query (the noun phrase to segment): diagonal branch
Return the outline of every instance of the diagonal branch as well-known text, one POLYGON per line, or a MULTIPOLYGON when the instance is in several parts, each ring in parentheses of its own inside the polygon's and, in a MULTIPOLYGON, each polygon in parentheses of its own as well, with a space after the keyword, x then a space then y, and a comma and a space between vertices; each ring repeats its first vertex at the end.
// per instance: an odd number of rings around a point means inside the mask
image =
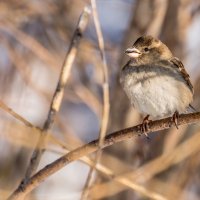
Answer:
MULTIPOLYGON (((113 177, 117 177, 112 170, 103 165, 99 164, 101 163, 96 163, 87 157, 81 157, 80 160, 86 164, 92 167, 95 167, 96 170, 102 173, 108 177, 113 180, 138 192, 149 198, 162 200, 165 198, 161 196, 161 195, 154 192, 145 188, 142 186, 132 181, 125 177, 119 178, 121 177, 112 179, 113 177)), ((36 127, 31 123, 21 116, 14 111, 5 104, 4 103, 0 101, 0 108, 1 108, 15 118, 28 127, 36 129, 40 134, 41 132, 41 130, 40 129, 36 127)), ((54 143, 63 148, 69 152, 68 148, 64 142, 60 141, 51 134, 49 139, 54 143)))
POLYGON ((56 113, 59 111, 62 99, 63 99, 64 90, 67 80, 68 80, 71 69, 73 63, 77 52, 77 48, 79 44, 80 40, 89 20, 90 10, 87 6, 80 17, 77 27, 75 31, 68 51, 64 60, 59 79, 57 86, 52 99, 48 115, 46 120, 42 129, 41 135, 38 141, 38 143, 32 155, 30 163, 26 172, 25 177, 22 181, 20 185, 20 187, 24 187, 23 186, 33 174, 36 170, 39 163, 42 155, 44 151, 45 150, 38 147, 43 146, 48 130, 50 129, 54 122, 56 113))
MULTIPOLYGON (((121 177, 113 179, 113 177, 117 177, 112 170, 103 165, 99 164, 101 163, 96 163, 87 157, 81 157, 80 160, 86 164, 92 167, 95 167, 96 170, 102 173, 111 179, 115 180, 117 182, 132 189, 149 198, 162 200, 165 198, 160 195, 152 191, 147 189, 140 185, 131 181, 127 178, 124 177, 120 178, 121 177)), ((15 118, 28 127, 36 129, 40 134, 41 132, 41 130, 33 125, 32 123, 28 121, 24 118, 18 114, 10 108, 7 105, 0 101, 0 108, 1 108, 15 118)), ((51 141, 52 142, 63 148, 69 152, 67 145, 64 142, 60 141, 51 134, 49 135, 50 137, 49 138, 51 141)))
POLYGON ((2 101, 0 99, 0 108, 11 115, 12 116, 16 119, 18 120, 26 126, 32 128, 34 128, 40 131, 40 128, 39 128, 35 126, 27 120, 13 110, 9 107, 2 101))
MULTIPOLYGON (((115 182, 124 178, 128 179, 128 181, 132 181, 136 184, 139 183, 146 186, 148 185, 147 182, 148 182, 154 178, 155 178, 155 176, 164 172, 171 167, 174 167, 185 160, 189 160, 189 158, 197 158, 192 156, 197 155, 200 150, 200 136, 198 128, 195 132, 195 134, 193 133, 191 137, 190 137, 186 140, 177 145, 173 150, 164 153, 134 170, 129 170, 129 171, 113 177, 112 179, 103 182, 95 185, 90 188, 90 196, 94 199, 102 199, 106 197, 115 195, 125 190, 126 189, 125 184, 123 185, 119 185, 115 182), (109 191, 104 188, 109 188, 112 187, 113 189, 109 191), (103 191, 100 194, 99 191, 103 191)), ((175 198, 170 198, 167 194, 168 199, 173 199, 175 198)), ((140 191, 138 190, 134 190, 138 192, 140 191)), ((142 194, 146 197, 147 195, 142 194)), ((148 188, 147 186, 146 189, 148 188)), ((164 189, 163 187, 162 190, 164 189)), ((163 193, 166 194, 168 193, 163 193)))
MULTIPOLYGON (((99 145, 98 147, 99 140, 95 140, 91 142, 72 151, 66 154, 53 162, 42 169, 28 180, 28 181, 24 186, 22 191, 22 187, 18 187, 14 193, 10 196, 9 200, 21 200, 30 192, 35 188, 43 181, 48 177, 56 172, 65 166, 73 161, 78 159, 84 156, 94 152, 98 150, 99 145)), ((106 136, 104 143, 102 147, 103 148, 107 147, 119 142, 141 135, 141 125, 138 125, 118 131, 117 131, 106 136)), ((153 121, 149 123, 149 132, 153 132, 162 130, 167 129, 174 126, 173 122, 172 122, 171 118, 166 118, 159 120, 153 121)), ((200 112, 196 112, 198 113, 184 114, 180 115, 179 122, 178 120, 178 125, 181 125, 194 123, 200 120, 200 112)))

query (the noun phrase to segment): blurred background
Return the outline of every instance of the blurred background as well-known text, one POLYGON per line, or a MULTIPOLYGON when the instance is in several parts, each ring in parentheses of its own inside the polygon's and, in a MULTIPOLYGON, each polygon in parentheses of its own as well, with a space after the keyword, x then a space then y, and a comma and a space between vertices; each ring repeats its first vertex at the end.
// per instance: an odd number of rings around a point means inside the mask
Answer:
MULTIPOLYGON (((9 0, 0 2, 0 100, 19 114, 36 126, 42 127, 47 115, 52 97, 57 84, 61 67, 79 17, 85 5, 90 3, 85 0, 47 0, 43 1, 35 0, 9 0)), ((96 0, 105 44, 105 51, 108 64, 110 97, 110 112, 108 133, 140 123, 143 117, 131 106, 119 83, 119 71, 128 59, 124 54, 125 49, 134 43, 139 36, 147 34, 160 38, 172 51, 174 55, 182 60, 190 76, 195 89, 194 101, 192 105, 200 111, 200 1, 196 0, 96 0)), ((128 179, 133 184, 138 184, 147 190, 158 194, 167 199, 195 200, 200 198, 200 124, 182 126, 177 130, 172 128, 168 130, 151 134, 149 141, 144 137, 129 140, 106 148, 103 152, 101 164, 111 170, 115 175, 128 179)), ((79 47, 78 53, 72 68, 70 78, 65 89, 65 93, 61 108, 56 118, 53 128, 49 133, 54 137, 48 137, 46 150, 40 163, 39 169, 67 152, 65 148, 72 150, 98 137, 102 108, 102 63, 98 48, 98 43, 92 15, 79 47)), ((33 130, 25 126, 2 109, 0 115, 0 200, 6 198, 17 186, 23 177, 38 136, 33 130)), ((76 200, 80 198, 89 170, 89 166, 79 160, 68 165, 40 185, 27 199, 42 200, 59 200, 63 199, 76 200)), ((141 200, 150 198, 138 191, 119 183, 113 178, 108 177, 102 172, 98 172, 90 189, 88 199, 114 199, 141 200)))

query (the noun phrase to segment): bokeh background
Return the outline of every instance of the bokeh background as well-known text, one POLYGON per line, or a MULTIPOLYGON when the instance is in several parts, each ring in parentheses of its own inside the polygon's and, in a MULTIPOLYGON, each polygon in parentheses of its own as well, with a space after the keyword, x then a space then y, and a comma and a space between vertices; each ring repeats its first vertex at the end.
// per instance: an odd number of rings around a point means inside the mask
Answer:
MULTIPOLYGON (((47 0, 43 1, 33 0, 8 0, 0 2, 0 100, 36 126, 42 127, 47 115, 54 90, 58 81, 60 70, 79 17, 85 5, 91 2, 80 0, 47 0)), ((96 0, 105 44, 105 51, 108 64, 110 99, 110 112, 108 133, 141 123, 142 116, 131 106, 119 83, 119 71, 128 59, 124 54, 125 49, 131 45, 141 35, 150 34, 161 39, 184 64, 186 69, 190 75, 195 91, 193 106, 199 111, 200 107, 200 1, 196 0, 96 0)), ((133 184, 138 184, 149 190, 159 194, 168 199, 195 200, 200 199, 200 124, 186 126, 182 126, 177 130, 173 128, 168 130, 151 134, 149 140, 142 137, 116 144, 104 150, 101 161, 102 165, 108 167, 116 176, 120 176, 130 179, 133 184)), ((100 126, 102 107, 102 63, 98 48, 98 43, 92 16, 78 49, 78 53, 72 68, 70 78, 65 89, 65 94, 60 111, 56 117, 56 121, 50 133, 70 151, 98 137, 100 126)), ((17 186, 24 175, 31 154, 38 138, 37 134, 4 111, 0 109, 0 199, 5 199, 17 186)), ((80 198, 90 167, 79 161, 70 164, 42 183, 27 199, 42 200, 59 200, 63 199, 76 200, 80 198)), ((95 180, 90 188, 88 199, 118 199, 137 200, 150 199, 139 192, 119 183, 101 173, 96 173, 95 180)), ((65 153, 66 149, 53 140, 48 138, 45 152, 40 163, 40 168, 51 162, 65 153)))

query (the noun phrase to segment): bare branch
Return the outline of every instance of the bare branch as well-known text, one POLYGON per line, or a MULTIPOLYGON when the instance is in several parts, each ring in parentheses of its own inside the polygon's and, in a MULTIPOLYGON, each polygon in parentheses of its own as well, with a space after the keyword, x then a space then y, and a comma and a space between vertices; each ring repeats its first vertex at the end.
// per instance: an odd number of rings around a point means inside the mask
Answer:
MULTIPOLYGON (((154 177, 159 174, 161 174, 168 169, 179 163, 184 161, 185 160, 194 159, 198 160, 195 156, 193 157, 192 155, 198 155, 195 153, 199 152, 200 148, 200 137, 199 130, 196 130, 194 134, 189 138, 183 142, 178 144, 175 148, 168 152, 166 152, 146 163, 134 170, 129 170, 129 171, 116 176, 111 180, 92 186, 90 193, 92 199, 101 199, 110 196, 115 195, 123 191, 127 188, 123 185, 118 186, 120 185, 114 183, 119 179, 123 178, 127 178, 130 181, 134 181, 134 183, 138 183, 143 184, 145 185, 147 190, 147 183, 154 177), (109 192, 105 190, 105 188, 109 188, 112 187, 114 188, 109 192), (103 191, 100 194, 99 191, 103 191)), ((169 195, 168 193, 167 197, 167 199, 175 199, 173 198, 169 198, 170 193, 169 195)), ((166 189, 164 194, 167 194, 167 193, 166 189)), ((177 186, 178 187, 177 183, 173 183, 177 186)))
POLYGON ((79 44, 80 40, 88 22, 89 18, 90 11, 88 7, 85 7, 84 11, 80 17, 77 27, 75 31, 68 51, 65 58, 61 71, 58 83, 54 94, 51 103, 47 119, 45 122, 41 133, 42 133, 37 145, 32 155, 30 163, 26 172, 25 178, 22 180, 20 188, 21 186, 22 188, 24 183, 25 184, 28 179, 36 170, 44 150, 38 147, 43 146, 43 145, 47 131, 50 129, 54 121, 56 113, 58 112, 62 101, 64 92, 64 88, 68 79, 71 69, 74 60, 77 52, 77 48, 79 44))
MULTIPOLYGON (((121 178, 121 177, 117 179, 112 179, 115 180, 117 182, 122 184, 142 194, 147 197, 154 199, 164 199, 164 197, 160 196, 160 195, 141 186, 131 181, 125 177, 121 178)), ((81 157, 80 160, 92 167, 95 167, 95 169, 102 173, 110 178, 114 177, 116 176, 112 170, 98 163, 93 162, 92 160, 87 157, 81 157)), ((10 108, 2 102, 0 102, 0 106, 3 110, 7 112, 15 118, 21 122, 25 125, 31 128, 36 128, 40 133, 40 129, 36 127, 28 121, 21 116, 15 112, 10 108)), ((48 135, 50 136, 49 139, 54 143, 58 145, 63 148, 69 152, 67 147, 65 143, 56 139, 52 134, 48 135)))
MULTIPOLYGON (((95 140, 70 152, 56 160, 42 169, 32 177, 30 178, 23 188, 19 187, 16 190, 10 197, 9 200, 21 200, 30 192, 35 188, 43 181, 48 177, 56 172, 71 162, 91 153, 97 151, 98 149, 99 140, 95 140)), ((125 140, 133 138, 133 137, 141 135, 141 125, 137 125, 132 127, 128 128, 109 134, 106 138, 102 147, 103 148, 125 140)), ((149 133, 162 130, 167 129, 174 126, 173 122, 172 122, 171 118, 167 118, 159 120, 153 121, 149 123, 149 133)), ((200 112, 196 112, 198 113, 184 114, 180 115, 179 122, 178 120, 178 125, 181 125, 194 123, 200 120, 200 112)))
POLYGON ((36 128, 36 129, 40 130, 39 128, 34 126, 34 125, 24 118, 14 111, 4 103, 0 100, 0 108, 8 113, 16 119, 18 120, 28 127, 32 128, 36 128))
MULTIPOLYGON (((126 177, 121 177, 123 176, 118 177, 111 169, 105 166, 100 163, 96 163, 96 165, 93 160, 92 161, 89 157, 83 156, 85 157, 81 157, 79 160, 88 165, 96 168, 94 169, 108 177, 111 180, 115 181, 116 183, 120 183, 121 186, 119 187, 125 188, 127 187, 141 194, 146 197, 156 200, 163 200, 167 199, 163 196, 155 192, 150 189, 148 189, 132 180, 126 177)), ((58 141, 59 142, 58 145, 63 147, 68 152, 69 152, 67 149, 66 144, 60 141, 58 141)), ((50 151, 54 153, 61 154, 63 155, 63 152, 60 152, 50 149, 47 150, 50 151)), ((91 190, 91 188, 89 188, 88 191, 89 193, 91 190)), ((91 194, 89 198, 90 200, 91 198, 91 194)), ((53 139, 54 143, 56 141, 53 139)), ((57 144, 57 140, 56 142, 57 144)))
POLYGON ((99 147, 95 159, 94 166, 91 167, 84 187, 81 199, 87 199, 88 193, 88 188, 90 187, 92 180, 92 176, 96 165, 99 161, 101 156, 101 147, 103 144, 105 138, 108 125, 109 118, 109 114, 110 106, 109 99, 108 72, 107 62, 106 59, 104 47, 104 41, 101 29, 98 15, 96 5, 96 0, 91 0, 91 2, 93 17, 96 31, 98 39, 99 48, 101 57, 103 64, 103 87, 102 85, 103 91, 103 106, 102 115, 101 126, 99 136, 99 144, 98 142, 99 147))

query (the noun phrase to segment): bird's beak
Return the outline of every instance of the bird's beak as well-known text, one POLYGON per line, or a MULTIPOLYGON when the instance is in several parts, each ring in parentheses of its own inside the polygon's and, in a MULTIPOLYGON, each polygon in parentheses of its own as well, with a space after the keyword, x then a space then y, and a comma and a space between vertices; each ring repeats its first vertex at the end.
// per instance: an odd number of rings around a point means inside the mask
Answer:
POLYGON ((141 54, 141 53, 138 49, 134 47, 129 47, 131 48, 128 48, 125 52, 129 57, 136 58, 140 56, 141 54))

